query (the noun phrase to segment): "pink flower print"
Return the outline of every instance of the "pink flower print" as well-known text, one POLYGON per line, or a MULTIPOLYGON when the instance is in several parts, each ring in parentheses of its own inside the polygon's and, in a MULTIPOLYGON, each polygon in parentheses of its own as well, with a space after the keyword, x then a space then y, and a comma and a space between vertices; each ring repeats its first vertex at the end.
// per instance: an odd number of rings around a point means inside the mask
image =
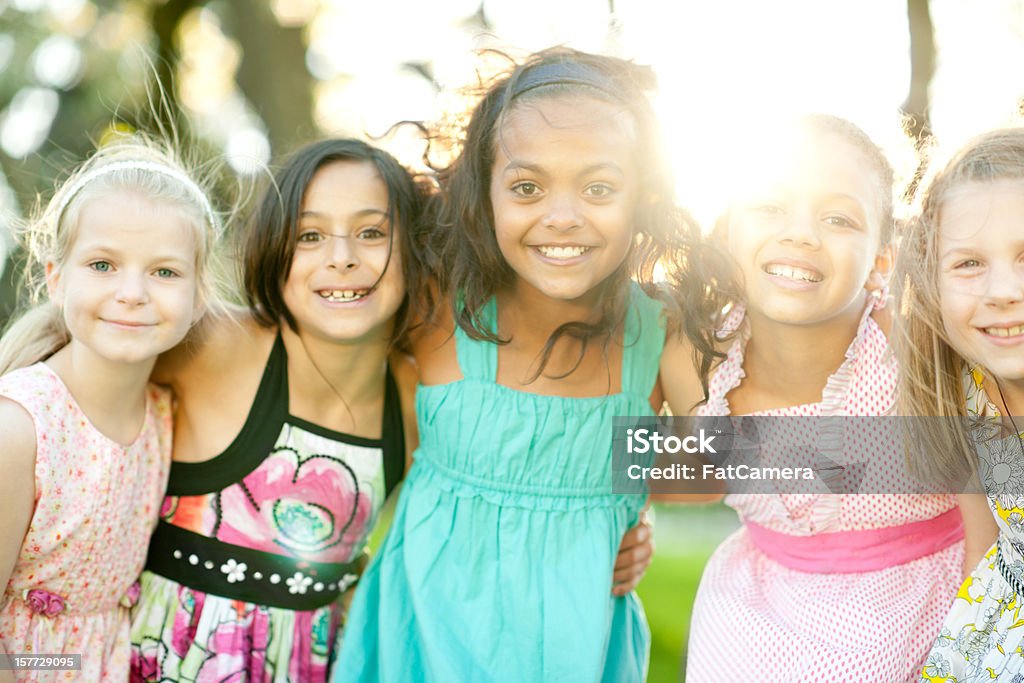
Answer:
POLYGON ((121 599, 120 604, 127 608, 131 608, 138 602, 141 592, 141 585, 139 581, 135 581, 129 588, 125 594, 121 599))
POLYGON ((129 683, 142 683, 159 680, 160 676, 161 663, 166 659, 167 651, 165 643, 156 639, 147 637, 136 647, 132 647, 129 683))
POLYGON ((195 592, 183 585, 178 590, 178 597, 181 607, 175 611, 174 622, 172 629, 171 648, 178 657, 185 657, 195 640, 197 630, 205 599, 205 594, 201 592, 195 592))
POLYGON ((225 489, 221 495, 222 522, 217 538, 228 543, 277 554, 287 549, 295 557, 318 562, 341 562, 350 560, 354 545, 362 540, 373 511, 372 498, 359 490, 353 474, 345 464, 330 456, 303 456, 289 448, 282 448, 269 457, 240 483, 225 489))
POLYGON ((23 597, 29 609, 37 614, 51 618, 55 617, 65 611, 66 605, 63 598, 49 591, 42 589, 31 589, 24 592, 23 597))

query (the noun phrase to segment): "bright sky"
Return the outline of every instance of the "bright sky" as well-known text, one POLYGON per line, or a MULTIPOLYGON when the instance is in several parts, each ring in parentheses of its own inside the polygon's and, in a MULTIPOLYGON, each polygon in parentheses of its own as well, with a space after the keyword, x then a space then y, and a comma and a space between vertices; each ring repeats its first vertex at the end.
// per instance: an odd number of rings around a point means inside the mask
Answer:
MULTIPOLYGON (((897 108, 906 96, 909 74, 909 46, 905 2, 892 0, 483 0, 483 12, 494 31, 484 36, 473 19, 481 0, 373 0, 269 0, 281 23, 307 26, 307 66, 318 81, 314 116, 325 134, 380 134, 398 119, 433 119, 450 99, 450 91, 475 79, 476 49, 496 47, 520 54, 558 44, 632 58, 655 67, 662 87, 656 104, 679 179, 679 197, 706 222, 726 188, 735 157, 722 152, 744 131, 775 113, 822 111, 850 118, 891 151, 897 166, 913 166, 898 127, 897 108), (431 83, 402 64, 429 63, 446 94, 438 95, 431 83)), ((930 0, 938 50, 938 67, 933 83, 933 126, 940 139, 954 141, 992 126, 1010 122, 1024 93, 1024 0, 930 0)), ((57 92, 75 85, 85 66, 84 41, 126 53, 145 28, 144 19, 129 12, 99 15, 90 0, 11 0, 8 9, 47 12, 55 33, 36 47, 31 60, 32 78, 0 115, 0 149, 15 159, 33 153, 44 141, 59 110, 57 92)), ((209 9, 192 13, 182 27, 181 98, 204 134, 224 147, 233 165, 242 172, 258 169, 271 153, 264 129, 235 86, 234 73, 243 54, 209 9)), ((10 58, 16 37, 0 33, 0 71, 10 58)))
MULTIPOLYGON (((475 0, 411 4, 385 0, 366 6, 337 1, 315 19, 312 47, 326 79, 318 119, 326 129, 382 131, 396 119, 431 117, 442 101, 414 75, 395 68, 416 54, 429 54, 441 85, 456 86, 472 81, 475 64, 468 56, 474 48, 496 47, 527 52, 558 44, 619 55, 652 65, 659 75, 660 94, 656 103, 678 174, 680 198, 705 222, 718 208, 733 160, 722 152, 740 132, 772 115, 817 111, 837 114, 856 122, 889 151, 896 165, 909 173, 915 163, 899 127, 898 108, 906 97, 910 73, 906 3, 895 0, 749 0, 713 1, 613 0, 484 0, 484 13, 495 30, 492 37, 466 31, 464 17, 476 9, 475 0), (332 72, 358 74, 353 81, 332 84, 332 72), (397 12, 403 15, 402 26, 387 23, 397 12)), ((931 0, 939 55, 933 86, 933 127, 939 138, 956 141, 991 126, 1010 123, 1024 89, 1024 2, 1020 0, 987 0, 983 3, 931 0)))

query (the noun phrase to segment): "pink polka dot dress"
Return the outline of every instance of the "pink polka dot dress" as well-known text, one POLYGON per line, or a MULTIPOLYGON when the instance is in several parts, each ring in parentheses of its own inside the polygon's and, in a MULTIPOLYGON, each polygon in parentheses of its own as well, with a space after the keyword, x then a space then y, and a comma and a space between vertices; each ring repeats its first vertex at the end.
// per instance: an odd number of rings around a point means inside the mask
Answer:
MULTIPOLYGON (((962 526, 954 495, 799 493, 731 494, 725 502, 737 511, 744 525, 718 548, 707 565, 697 594, 691 625, 686 680, 690 683, 745 681, 813 682, 828 681, 866 681, 888 683, 915 680, 960 581, 963 556, 962 526), (884 553, 873 563, 856 564, 880 535, 899 548, 913 529, 929 528, 934 544, 925 556, 891 562, 884 553), (784 548, 796 546, 806 551, 803 557, 788 556, 784 548)), ((841 366, 828 380, 819 403, 769 410, 756 415, 777 416, 867 416, 888 414, 894 402, 898 374, 883 332, 871 317, 869 305, 841 366)), ((699 410, 702 415, 730 415, 727 394, 744 380, 743 353, 749 329, 743 326, 740 337, 710 381, 710 401, 699 410)), ((841 432, 847 421, 778 420, 783 429, 793 430, 794 443, 816 443, 819 452, 850 450, 850 434, 841 432), (840 434, 829 433, 828 422, 840 426, 840 434)), ((740 326, 743 312, 739 309, 729 319, 740 326)), ((871 491, 886 490, 883 482, 876 482, 871 491)))
POLYGON ((145 560, 149 537, 154 527, 166 484, 171 454, 171 410, 169 392, 150 386, 145 424, 132 445, 121 446, 99 432, 90 422, 59 377, 45 364, 39 363, 0 377, 0 395, 20 404, 31 416, 37 433, 35 472, 35 509, 12 574, 0 600, 0 638, 8 653, 81 654, 81 671, 20 671, 18 681, 58 681, 119 682, 128 680, 130 652, 128 607, 138 596, 137 580, 145 560))

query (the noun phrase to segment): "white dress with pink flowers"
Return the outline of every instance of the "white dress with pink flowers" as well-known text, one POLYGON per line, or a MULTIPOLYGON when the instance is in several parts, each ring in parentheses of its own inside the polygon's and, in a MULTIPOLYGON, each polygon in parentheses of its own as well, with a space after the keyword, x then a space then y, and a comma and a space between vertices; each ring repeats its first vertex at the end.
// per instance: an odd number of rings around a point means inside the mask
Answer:
MULTIPOLYGON (((726 503, 736 509, 744 525, 717 549, 705 569, 696 600, 691 624, 686 681, 696 683, 735 681, 783 681, 790 683, 832 681, 866 681, 888 683, 915 680, 960 581, 963 554, 962 523, 953 495, 876 493, 899 488, 894 481, 875 481, 871 493, 753 493, 727 496, 726 503)), ((878 441, 859 439, 856 426, 868 421, 799 419, 815 417, 884 416, 893 406, 898 373, 884 334, 867 309, 840 368, 828 380, 819 403, 769 410, 757 415, 774 416, 779 429, 794 429, 791 443, 816 444, 817 453, 832 453, 835 462, 844 452, 871 463, 889 455, 878 450, 878 441), (841 426, 840 434, 829 433, 829 424, 841 426)), ((730 415, 727 394, 744 380, 743 352, 748 332, 741 326, 742 335, 711 379, 709 402, 699 411, 704 415, 730 415)))
POLYGON ((0 377, 0 395, 20 404, 32 417, 37 437, 35 464, 35 509, 12 574, 0 600, 0 639, 6 652, 46 655, 81 655, 81 670, 20 671, 18 681, 49 681, 124 682, 129 676, 129 606, 138 594, 137 579, 145 561, 147 542, 153 529, 165 487, 171 455, 171 410, 168 392, 150 386, 144 427, 131 446, 121 446, 99 432, 90 422, 60 378, 45 364, 39 363, 0 377))
POLYGON ((326 679, 342 617, 339 596, 357 579, 365 543, 389 490, 403 477, 405 454, 400 405, 393 378, 387 374, 382 439, 367 439, 336 432, 289 415, 287 361, 284 345, 278 336, 244 427, 223 453, 203 463, 172 463, 169 486, 142 578, 142 595, 132 617, 132 681, 256 682, 273 681, 316 683, 326 679))

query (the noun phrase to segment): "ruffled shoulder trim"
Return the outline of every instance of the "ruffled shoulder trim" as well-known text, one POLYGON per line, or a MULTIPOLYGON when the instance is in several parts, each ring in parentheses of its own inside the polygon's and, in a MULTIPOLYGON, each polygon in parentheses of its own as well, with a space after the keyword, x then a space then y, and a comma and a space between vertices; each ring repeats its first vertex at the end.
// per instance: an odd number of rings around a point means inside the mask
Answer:
POLYGON ((849 399, 854 382, 862 373, 890 372, 895 379, 895 361, 888 349, 888 341, 883 331, 871 316, 874 311, 886 306, 887 296, 884 292, 871 298, 864 310, 855 336, 846 351, 843 363, 828 379, 822 393, 821 416, 849 415, 849 399))
POLYGON ((730 347, 724 360, 715 369, 710 381, 708 401, 699 409, 698 414, 708 416, 722 416, 731 414, 726 396, 734 389, 739 386, 745 377, 743 366, 745 347, 750 335, 749 327, 745 319, 745 306, 738 304, 732 308, 716 331, 716 335, 720 340, 736 334, 736 339, 730 347))

